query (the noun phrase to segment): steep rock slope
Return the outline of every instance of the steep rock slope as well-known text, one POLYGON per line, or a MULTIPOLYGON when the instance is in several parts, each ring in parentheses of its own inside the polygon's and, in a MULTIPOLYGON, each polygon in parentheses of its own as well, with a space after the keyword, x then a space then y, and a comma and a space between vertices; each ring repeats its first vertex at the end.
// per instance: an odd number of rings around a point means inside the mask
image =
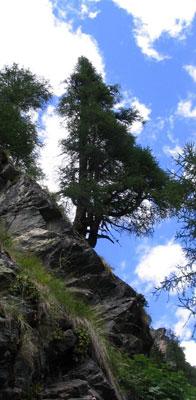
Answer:
MULTIPOLYGON (((143 352, 148 353, 152 343, 151 337, 145 312, 143 308, 144 299, 142 295, 138 295, 135 291, 111 272, 94 250, 90 248, 86 242, 73 231, 70 223, 47 193, 35 182, 31 178, 17 172, 2 152, 0 156, 0 220, 13 238, 16 246, 26 252, 32 252, 41 258, 45 266, 64 279, 67 287, 71 287, 77 296, 82 296, 89 304, 100 307, 107 329, 110 340, 121 349, 130 354, 143 352)), ((55 377, 55 383, 50 385, 46 384, 46 389, 42 396, 43 399, 94 399, 113 400, 117 398, 114 391, 100 367, 96 364, 96 360, 91 357, 78 366, 69 364, 66 371, 57 368, 59 378, 55 377)), ((19 349, 15 346, 12 355, 12 368, 7 366, 8 370, 4 385, 10 379, 25 381, 25 368, 16 368, 13 375, 13 369, 17 362, 19 349)), ((4 253, 1 256, 3 270, 7 270, 3 281, 7 279, 6 274, 14 279, 14 272, 18 267, 9 260, 9 256, 4 253)), ((12 340, 7 331, 1 337, 4 351, 6 340, 20 342, 17 325, 13 331, 16 338, 12 340)), ((41 350, 37 344, 39 358, 44 358, 44 366, 48 363, 46 354, 41 350)), ((51 377, 51 372, 44 368, 44 374, 40 367, 38 375, 43 374, 47 383, 47 377, 51 377)), ((58 358, 61 362, 62 366, 67 363, 62 361, 61 353, 58 349, 58 358)), ((8 394, 1 399, 20 398, 12 394, 10 398, 8 394)), ((72 348, 74 348, 74 332, 70 337, 73 339, 72 348)), ((3 365, 8 365, 3 357, 3 365)), ((7 326, 6 321, 2 321, 3 325, 7 326)), ((12 388, 18 387, 13 383, 12 388)), ((5 314, 1 317, 5 320, 5 314)))
POLYGON ((54 321, 44 309, 44 304, 38 301, 28 289, 28 294, 16 293, 17 274, 21 268, 4 252, 0 252, 0 356, 0 400, 65 399, 97 400, 106 399, 117 400, 122 398, 106 377, 99 365, 91 354, 93 350, 90 347, 84 358, 77 355, 78 337, 72 322, 65 314, 54 321))

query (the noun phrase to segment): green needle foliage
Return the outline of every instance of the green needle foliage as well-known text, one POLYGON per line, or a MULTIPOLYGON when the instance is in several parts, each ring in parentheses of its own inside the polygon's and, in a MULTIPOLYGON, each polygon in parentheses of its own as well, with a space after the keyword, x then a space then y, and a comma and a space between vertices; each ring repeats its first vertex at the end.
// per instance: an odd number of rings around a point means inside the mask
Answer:
POLYGON ((155 221, 166 216, 171 206, 172 201, 168 187, 171 183, 169 177, 160 167, 148 148, 142 148, 135 143, 135 138, 130 132, 132 124, 138 120, 142 120, 137 110, 130 108, 118 108, 120 93, 118 87, 105 84, 90 62, 84 57, 80 57, 74 72, 68 80, 65 94, 61 97, 58 108, 59 113, 67 122, 69 136, 61 141, 62 152, 65 157, 65 166, 60 169, 60 178, 61 194, 65 197, 70 197, 76 208, 76 215, 74 223, 75 229, 83 236, 88 239, 89 244, 94 248, 98 238, 106 238, 111 240, 110 229, 125 230, 139 235, 151 232, 155 221))
MULTIPOLYGON (((176 272, 171 274, 167 277, 165 279, 157 290, 164 290, 170 292, 176 291, 180 306, 188 310, 189 312, 189 316, 195 319, 196 315, 196 295, 195 291, 196 283, 196 146, 192 143, 185 145, 182 153, 178 157, 176 161, 176 172, 172 173, 172 177, 180 184, 180 190, 178 193, 177 200, 179 204, 179 208, 177 210, 177 216, 179 224, 179 229, 177 230, 176 239, 181 242, 186 258, 186 263, 183 265, 178 265, 176 272)), ((193 336, 196 332, 196 322, 194 321, 193 336)))
POLYGON ((38 137, 36 124, 31 117, 32 113, 42 109, 51 96, 47 82, 38 78, 29 71, 19 67, 17 64, 13 64, 11 67, 6 66, 0 73, 0 147, 9 152, 13 160, 16 165, 22 167, 35 176, 39 172, 36 164, 37 149, 40 144, 38 137))

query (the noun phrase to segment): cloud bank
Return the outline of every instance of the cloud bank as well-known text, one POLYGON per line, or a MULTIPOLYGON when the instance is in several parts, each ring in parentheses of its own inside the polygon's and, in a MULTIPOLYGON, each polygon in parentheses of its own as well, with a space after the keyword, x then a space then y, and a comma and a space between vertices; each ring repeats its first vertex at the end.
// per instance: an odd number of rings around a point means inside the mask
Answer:
POLYGON ((178 103, 177 110, 177 115, 182 116, 180 117, 195 119, 196 117, 196 105, 194 108, 192 100, 188 100, 190 99, 186 100, 182 100, 178 103))
POLYGON ((43 127, 39 133, 44 143, 44 147, 41 152, 40 165, 46 177, 44 184, 48 186, 49 190, 53 192, 58 191, 58 168, 62 163, 63 159, 60 153, 59 141, 67 136, 67 131, 65 126, 62 126, 59 116, 56 114, 54 106, 49 106, 45 112, 42 117, 42 123, 43 127))
MULTIPOLYGON (((62 95, 64 88, 63 81, 71 74, 79 56, 83 55, 89 58, 98 71, 104 76, 104 66, 100 52, 97 44, 93 37, 82 32, 80 28, 74 31, 72 24, 53 14, 53 3, 49 0, 2 0, 0 3, 0 34, 1 38, 0 51, 0 69, 5 65, 10 65, 14 62, 29 69, 38 76, 42 76, 50 81, 55 95, 62 95)), ((60 162, 58 142, 66 135, 66 131, 61 127, 59 119, 55 114, 53 107, 49 107, 42 117, 43 128, 39 133, 45 145, 41 151, 41 166, 48 178, 46 182, 52 191, 57 190, 57 179, 56 172, 60 162)), ((85 7, 85 2, 83 2, 83 12, 91 9, 85 7)))
POLYGON ((143 249, 143 254, 138 265, 136 267, 135 272, 140 280, 142 282, 147 284, 150 291, 154 286, 158 286, 163 279, 167 276, 171 273, 176 271, 177 265, 184 265, 186 260, 181 246, 173 241, 170 241, 164 245, 159 245, 143 249))
POLYGON ((184 67, 184 68, 188 73, 190 75, 194 82, 196 82, 196 66, 192 65, 187 65, 185 66, 184 67))
POLYGON ((2 0, 0 3, 0 32, 1 40, 0 50, 1 54, 0 61, 0 69, 5 64, 9 65, 15 62, 22 66, 30 68, 33 73, 43 76, 50 81, 56 94, 62 93, 62 86, 60 82, 64 81, 71 72, 79 56, 84 55, 90 59, 100 73, 104 74, 104 65, 96 42, 93 37, 82 32, 80 28, 75 31, 70 22, 66 22, 59 19, 54 15, 51 0, 2 0))
POLYGON ((135 27, 134 31, 136 42, 144 54, 158 61, 160 61, 167 57, 157 51, 154 47, 156 42, 163 34, 167 34, 170 38, 180 39, 185 38, 187 33, 188 28, 190 28, 196 13, 196 4, 195 0, 140 0, 112 0, 115 4, 133 16, 134 27, 135 27))

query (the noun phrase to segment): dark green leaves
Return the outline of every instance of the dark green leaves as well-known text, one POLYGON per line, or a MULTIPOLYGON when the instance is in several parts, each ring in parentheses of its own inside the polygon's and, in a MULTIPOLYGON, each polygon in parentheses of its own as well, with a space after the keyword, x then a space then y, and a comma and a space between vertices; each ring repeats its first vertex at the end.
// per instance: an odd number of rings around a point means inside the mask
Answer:
POLYGON ((158 364, 143 355, 136 355, 132 358, 130 358, 125 354, 122 353, 118 350, 110 347, 109 352, 113 370, 118 379, 118 381, 121 387, 130 398, 134 400, 185 400, 189 399, 192 400, 195 398, 196 388, 188 384, 188 382, 183 373, 179 371, 175 371, 165 363, 160 363, 158 364))

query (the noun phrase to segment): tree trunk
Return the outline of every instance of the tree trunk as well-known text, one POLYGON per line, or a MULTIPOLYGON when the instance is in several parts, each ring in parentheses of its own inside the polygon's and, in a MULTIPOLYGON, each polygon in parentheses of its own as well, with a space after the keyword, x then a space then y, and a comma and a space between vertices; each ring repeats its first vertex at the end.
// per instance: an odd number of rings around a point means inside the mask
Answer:
POLYGON ((98 237, 99 225, 100 227, 101 220, 96 218, 91 222, 90 227, 90 231, 88 239, 88 242, 91 247, 94 248, 96 245, 98 237))
POLYGON ((74 229, 81 235, 84 237, 86 237, 87 231, 87 225, 86 210, 84 207, 79 205, 78 207, 77 205, 76 213, 73 225, 74 229))

